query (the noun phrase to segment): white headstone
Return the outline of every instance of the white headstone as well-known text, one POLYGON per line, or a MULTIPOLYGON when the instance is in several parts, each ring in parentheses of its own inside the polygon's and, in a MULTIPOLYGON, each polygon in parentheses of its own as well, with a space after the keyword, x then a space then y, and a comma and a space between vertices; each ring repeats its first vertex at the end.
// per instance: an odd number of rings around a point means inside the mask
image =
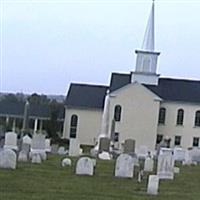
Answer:
POLYGON ((115 170, 115 175, 116 177, 131 178, 133 177, 134 168, 134 164, 133 160, 131 156, 127 154, 122 154, 119 156, 118 157, 116 161, 115 170))
POLYGON ((42 162, 41 157, 39 153, 33 153, 32 156, 32 163, 36 164, 40 164, 42 162))
POLYGON ((71 159, 67 158, 64 158, 61 163, 62 167, 71 166, 72 164, 72 163, 71 159))
POLYGON ((40 156, 42 160, 43 161, 47 160, 47 156, 46 152, 40 152, 40 156))
POLYGON ((4 148, 16 150, 18 150, 17 143, 17 134, 13 132, 7 132, 5 135, 5 143, 4 148))
POLYGON ((28 154, 24 151, 23 150, 19 152, 18 159, 19 162, 27 162, 28 160, 28 154))
POLYGON ((66 153, 65 148, 63 147, 59 147, 58 150, 58 154, 61 155, 65 155, 66 153))
POLYGON ((45 135, 44 135, 40 133, 41 134, 34 134, 33 137, 31 145, 31 150, 35 150, 38 151, 36 150, 41 151, 39 150, 45 151, 45 135))
POLYGON ((88 175, 92 176, 94 172, 94 167, 92 159, 91 159, 88 157, 81 157, 78 161, 76 167, 76 174, 79 175, 88 175))
POLYGON ((174 149, 174 160, 177 161, 184 161, 185 159, 186 150, 183 149, 179 147, 180 148, 177 147, 175 148, 174 149))
POLYGON ((152 172, 153 170, 154 164, 154 160, 152 158, 148 157, 145 159, 144 166, 144 171, 147 172, 152 172))
POLYGON ((51 140, 50 139, 46 139, 45 142, 45 151, 47 152, 51 152, 51 144, 50 146, 51 140))
POLYGON ((169 150, 162 151, 162 152, 158 157, 157 174, 158 175, 160 179, 173 179, 174 177, 174 165, 173 150, 167 149, 169 150))
POLYGON ((147 193, 148 194, 153 195, 157 195, 158 193, 159 181, 159 177, 156 175, 150 175, 148 180, 147 193))
POLYGON ((39 153, 41 157, 44 157, 45 153, 45 135, 44 135, 40 133, 38 134, 34 134, 32 139, 31 148, 31 153, 33 154, 37 154, 39 153))
POLYGON ((189 152, 192 162, 195 162, 200 163, 200 149, 198 148, 194 148, 190 150, 189 151, 189 152))
POLYGON ((112 158, 112 157, 109 152, 106 152, 104 151, 98 155, 99 159, 104 160, 111 160, 112 158))
POLYGON ((69 147, 69 156, 76 157, 74 156, 79 156, 80 154, 80 144, 78 140, 79 139, 75 139, 71 138, 70 140, 69 147))
POLYGON ((22 140, 23 140, 24 145, 25 144, 29 144, 30 146, 32 141, 31 137, 30 137, 27 135, 25 135, 22 140))
POLYGON ((16 169, 16 163, 17 157, 16 159, 16 154, 13 150, 9 149, 4 149, 0 151, 0 168, 12 169, 16 169))
POLYGON ((191 158, 189 150, 186 150, 185 155, 185 160, 183 161, 183 165, 191 165, 192 163, 192 158, 191 158))

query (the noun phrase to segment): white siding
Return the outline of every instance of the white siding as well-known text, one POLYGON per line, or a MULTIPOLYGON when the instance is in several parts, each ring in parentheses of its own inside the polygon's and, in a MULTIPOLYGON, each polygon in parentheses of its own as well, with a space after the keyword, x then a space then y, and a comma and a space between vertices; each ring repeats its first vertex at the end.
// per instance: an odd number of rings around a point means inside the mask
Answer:
POLYGON ((172 140, 171 143, 171 147, 175 146, 174 145, 174 139, 176 135, 182 137, 181 142, 181 146, 185 148, 192 147, 193 141, 193 137, 200 137, 200 127, 195 127, 195 114, 197 110, 200 110, 200 105, 191 104, 187 103, 167 102, 163 102, 162 104, 161 102, 161 107, 165 107, 166 109, 166 114, 165 125, 158 125, 158 134, 161 134, 165 136, 169 136, 172 140), (184 118, 183 125, 181 126, 176 124, 177 117, 177 113, 178 109, 183 109, 184 111, 184 118))
POLYGON ((95 141, 96 140, 99 133, 101 121, 102 111, 100 110, 78 109, 66 108, 65 113, 64 129, 63 133, 63 137, 65 138, 69 138, 70 128, 71 115, 76 114, 78 117, 77 136, 81 144, 92 145, 94 145, 95 141))
POLYGON ((154 150, 156 142, 157 128, 158 117, 160 102, 158 97, 143 86, 139 84, 135 83, 136 84, 130 84, 116 91, 111 94, 111 105, 110 116, 113 117, 114 115, 114 109, 115 105, 121 105, 122 109, 121 122, 116 122, 116 126, 115 131, 120 133, 119 142, 122 143, 126 138, 131 138, 136 140, 136 150, 139 146, 143 145, 147 146, 150 150, 154 150))

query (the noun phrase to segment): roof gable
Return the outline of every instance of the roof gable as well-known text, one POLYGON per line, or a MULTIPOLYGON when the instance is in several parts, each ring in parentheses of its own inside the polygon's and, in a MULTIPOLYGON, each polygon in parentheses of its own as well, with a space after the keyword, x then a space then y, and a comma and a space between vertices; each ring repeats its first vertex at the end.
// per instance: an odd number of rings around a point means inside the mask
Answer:
POLYGON ((110 92, 114 92, 113 91, 118 89, 130 83, 131 83, 131 75, 130 73, 128 74, 114 73, 113 72, 111 76, 110 87, 110 92))

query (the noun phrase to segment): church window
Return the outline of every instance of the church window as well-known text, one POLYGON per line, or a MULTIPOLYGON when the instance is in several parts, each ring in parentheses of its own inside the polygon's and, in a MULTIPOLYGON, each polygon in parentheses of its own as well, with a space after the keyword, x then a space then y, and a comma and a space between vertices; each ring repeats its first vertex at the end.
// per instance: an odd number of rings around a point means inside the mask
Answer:
POLYGON ((181 144, 181 136, 175 136, 174 145, 176 146, 180 146, 181 144))
POLYGON ((111 135, 111 140, 114 142, 119 142, 119 132, 113 132, 111 135))
POLYGON ((156 144, 159 144, 163 139, 163 135, 159 134, 157 135, 156 144))
POLYGON ((159 119, 158 123, 161 124, 165 124, 165 123, 166 109, 164 108, 160 108, 159 115, 159 119))
POLYGON ((194 137, 193 140, 193 147, 199 147, 199 138, 198 137, 194 137))
POLYGON ((195 126, 200 126, 200 111, 197 111, 195 117, 195 126))
POLYGON ((183 125, 184 115, 184 110, 183 109, 179 109, 177 113, 177 120, 176 124, 179 125, 183 125))
POLYGON ((78 121, 78 116, 77 115, 73 115, 71 116, 70 129, 70 138, 76 138, 77 129, 78 121))
POLYGON ((116 105, 114 111, 114 120, 116 121, 120 121, 121 119, 121 110, 122 110, 120 105, 116 105))

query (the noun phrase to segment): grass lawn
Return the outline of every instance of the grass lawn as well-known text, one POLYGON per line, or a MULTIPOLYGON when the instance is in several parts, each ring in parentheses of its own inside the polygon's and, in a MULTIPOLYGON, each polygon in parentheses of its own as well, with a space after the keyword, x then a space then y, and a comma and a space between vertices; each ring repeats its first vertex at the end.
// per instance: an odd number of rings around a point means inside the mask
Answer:
POLYGON ((77 176, 74 174, 75 160, 72 167, 64 168, 60 167, 60 161, 62 157, 56 156, 49 156, 49 159, 40 165, 28 163, 19 163, 16 171, 0 169, 0 200, 155 200, 200 200, 200 166, 181 166, 181 173, 175 176, 175 181, 160 181, 159 195, 155 197, 146 195, 146 180, 139 184, 137 182, 136 178, 132 179, 122 179, 113 177, 114 161, 97 161, 97 165, 94 177, 81 176, 77 176))

